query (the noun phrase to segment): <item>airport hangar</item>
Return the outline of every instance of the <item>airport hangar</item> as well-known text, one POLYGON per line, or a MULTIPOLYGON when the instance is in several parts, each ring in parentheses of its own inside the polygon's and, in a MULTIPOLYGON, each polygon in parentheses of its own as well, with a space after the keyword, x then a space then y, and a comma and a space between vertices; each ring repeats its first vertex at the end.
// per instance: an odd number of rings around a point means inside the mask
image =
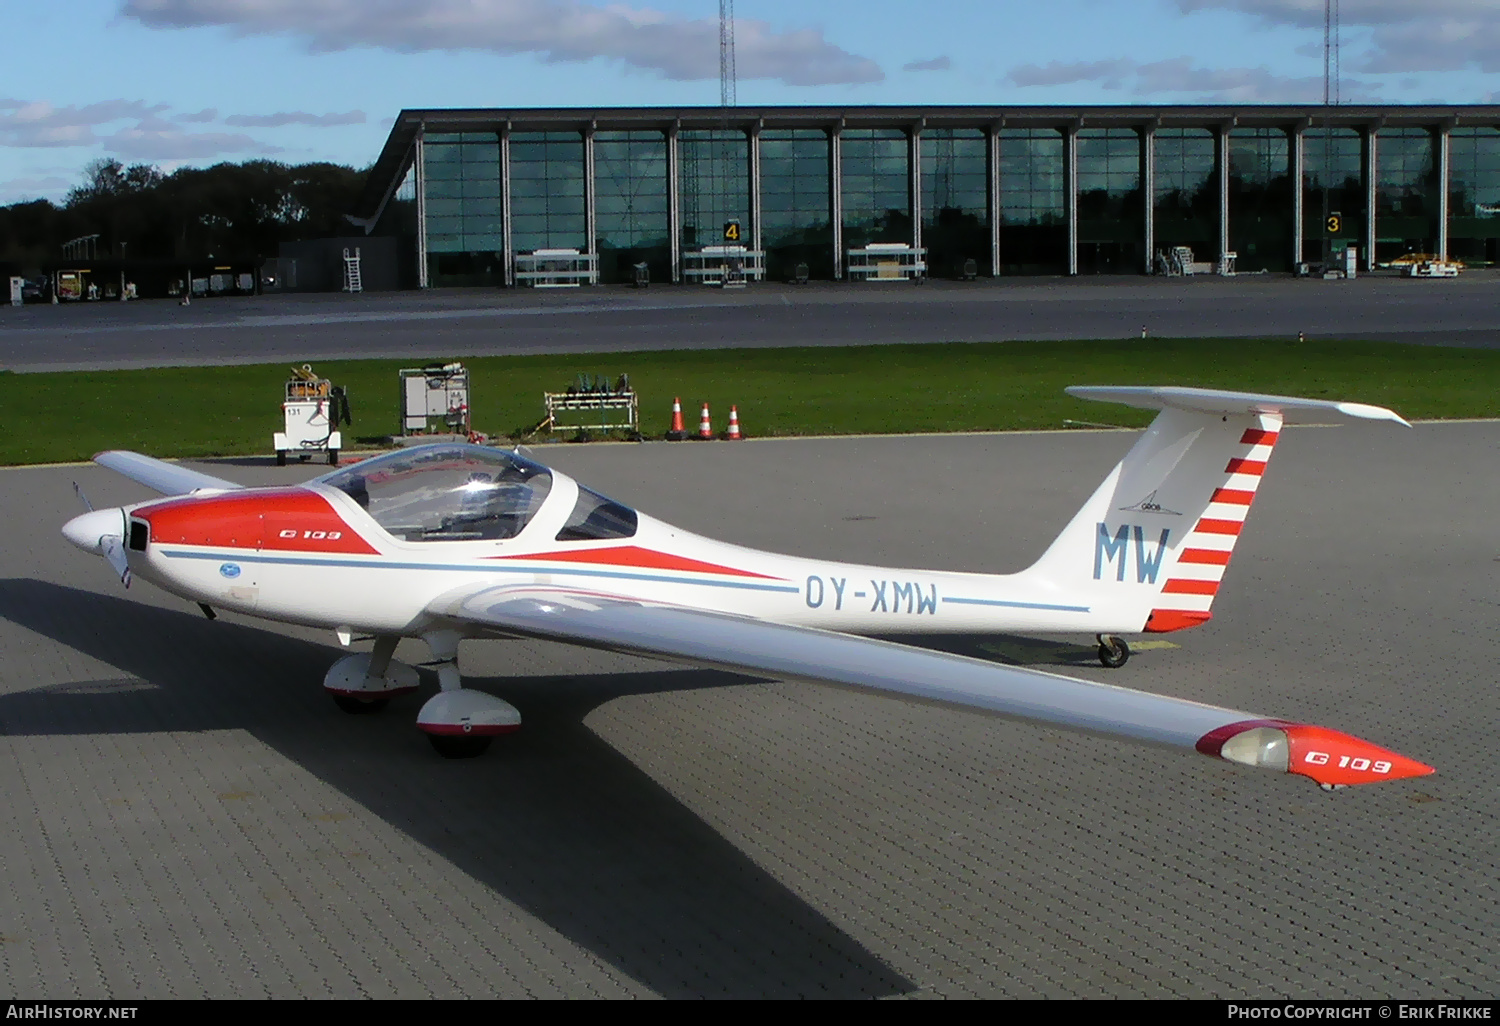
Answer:
POLYGON ((1500 263, 1500 106, 1197 106, 1151 107, 887 107, 443 109, 401 111, 351 219, 369 235, 394 236, 403 287, 631 282, 643 263, 653 283, 703 280, 706 247, 723 245, 726 223, 737 220, 750 278, 857 278, 868 245, 922 248, 933 276, 1124 273, 1159 271, 1155 256, 1183 245, 1217 270, 1224 254, 1235 253, 1238 271, 1290 272, 1301 262, 1336 260, 1353 246, 1364 271, 1411 253, 1432 254, 1478 266, 1500 263), (577 260, 538 261, 537 251, 577 251, 577 260))

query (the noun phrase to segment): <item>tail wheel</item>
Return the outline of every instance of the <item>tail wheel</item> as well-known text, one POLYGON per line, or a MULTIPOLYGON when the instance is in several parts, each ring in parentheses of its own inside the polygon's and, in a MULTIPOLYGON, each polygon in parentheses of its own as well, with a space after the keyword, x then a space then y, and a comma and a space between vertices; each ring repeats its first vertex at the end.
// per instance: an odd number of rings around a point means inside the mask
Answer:
POLYGON ((376 713, 387 707, 390 702, 390 698, 364 698, 348 695, 331 694, 331 697, 340 710, 346 713, 354 715, 376 713))
POLYGON ((492 741, 490 736, 428 734, 428 738, 435 751, 445 759, 464 759, 477 757, 486 751, 492 741))
POLYGON ((1108 668, 1120 668, 1128 661, 1131 653, 1128 644, 1121 638, 1110 635, 1099 635, 1098 657, 1101 664, 1108 668))

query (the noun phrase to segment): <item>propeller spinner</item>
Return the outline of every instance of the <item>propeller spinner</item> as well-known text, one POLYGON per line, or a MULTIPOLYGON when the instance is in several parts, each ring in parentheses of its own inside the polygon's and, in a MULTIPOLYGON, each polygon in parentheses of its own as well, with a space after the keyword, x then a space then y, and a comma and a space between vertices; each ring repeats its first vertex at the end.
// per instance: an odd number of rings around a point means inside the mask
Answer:
POLYGON ((124 509, 117 507, 90 511, 74 518, 64 525, 62 532, 67 539, 82 550, 104 557, 128 589, 131 578, 124 542, 128 529, 128 521, 124 509))

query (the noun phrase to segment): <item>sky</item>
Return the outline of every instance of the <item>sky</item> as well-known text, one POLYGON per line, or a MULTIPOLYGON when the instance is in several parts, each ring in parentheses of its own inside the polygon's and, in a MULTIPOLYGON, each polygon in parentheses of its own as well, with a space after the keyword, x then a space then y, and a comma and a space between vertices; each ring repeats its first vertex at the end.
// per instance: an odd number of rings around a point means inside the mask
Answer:
MULTIPOLYGON (((257 159, 296 163, 327 160, 363 167, 375 160, 398 110, 417 107, 715 105, 719 102, 717 0, 73 0, 0 0, 6 46, 0 66, 0 205, 38 198, 61 200, 89 163, 102 157, 172 168, 257 159)), ((1324 0, 737 0, 736 39, 740 105, 1232 103, 1321 102, 1324 0)), ((1340 0, 1342 95, 1346 102, 1500 103, 1500 3, 1490 0, 1340 0)))

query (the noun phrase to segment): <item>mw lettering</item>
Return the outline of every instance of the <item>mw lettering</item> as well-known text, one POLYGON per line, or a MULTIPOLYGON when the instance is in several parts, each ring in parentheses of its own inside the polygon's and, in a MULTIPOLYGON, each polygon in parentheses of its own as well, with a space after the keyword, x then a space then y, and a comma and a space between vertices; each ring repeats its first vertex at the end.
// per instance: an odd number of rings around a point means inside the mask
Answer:
POLYGON ((1113 567, 1117 582, 1124 582, 1132 546, 1129 542, 1134 541, 1137 583, 1156 583, 1167 549, 1170 529, 1162 529, 1154 547, 1148 548, 1143 527, 1123 524, 1112 536, 1106 523, 1100 522, 1097 526, 1093 571, 1093 580, 1103 579, 1105 566, 1113 567))

